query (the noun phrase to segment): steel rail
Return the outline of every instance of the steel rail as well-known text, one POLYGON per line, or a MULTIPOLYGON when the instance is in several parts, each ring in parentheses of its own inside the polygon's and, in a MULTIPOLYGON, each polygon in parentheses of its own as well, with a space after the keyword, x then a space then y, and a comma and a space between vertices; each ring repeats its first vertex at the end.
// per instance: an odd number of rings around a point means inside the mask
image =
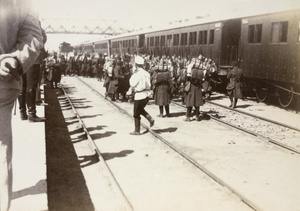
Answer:
POLYGON ((123 202, 124 208, 123 206, 124 210, 129 211, 133 211, 133 208, 131 204, 124 193, 119 183, 118 183, 111 170, 105 161, 99 149, 95 143, 89 132, 86 127, 79 114, 66 91, 62 85, 61 87, 68 101, 72 108, 72 109, 76 116, 80 124, 84 131, 87 136, 88 142, 89 144, 97 154, 100 161, 100 163, 108 173, 110 178, 110 182, 112 182, 117 189, 117 191, 115 192, 119 193, 120 196, 124 203, 123 202))
POLYGON ((207 103, 217 106, 222 107, 226 109, 234 111, 240 113, 256 118, 272 123, 277 125, 285 127, 290 129, 295 130, 300 132, 300 128, 293 127, 293 126, 278 122, 278 121, 271 120, 260 116, 243 111, 236 109, 229 108, 225 106, 214 102, 206 101, 207 103))

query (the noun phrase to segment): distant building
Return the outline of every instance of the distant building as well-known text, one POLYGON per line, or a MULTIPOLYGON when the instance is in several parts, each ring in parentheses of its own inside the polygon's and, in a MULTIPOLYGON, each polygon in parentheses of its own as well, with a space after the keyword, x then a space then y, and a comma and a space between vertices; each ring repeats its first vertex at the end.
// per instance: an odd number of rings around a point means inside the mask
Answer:
POLYGON ((60 44, 59 47, 59 52, 62 53, 68 53, 73 51, 73 47, 68 43, 64 42, 60 44))

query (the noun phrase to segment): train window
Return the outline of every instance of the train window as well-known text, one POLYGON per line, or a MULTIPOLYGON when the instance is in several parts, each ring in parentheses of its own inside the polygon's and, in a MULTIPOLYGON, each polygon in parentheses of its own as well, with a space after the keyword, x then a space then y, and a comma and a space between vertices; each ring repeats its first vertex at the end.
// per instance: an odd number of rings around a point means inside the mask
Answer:
POLYGON ((189 37, 189 45, 196 45, 196 42, 197 32, 190 32, 189 37))
POLYGON ((107 48, 107 44, 105 43, 99 43, 101 44, 96 44, 95 47, 95 49, 103 49, 107 48))
POLYGON ((179 34, 174 34, 174 39, 173 44, 174 46, 178 46, 179 44, 179 34))
POLYGON ((156 36, 155 39, 155 46, 158 47, 159 45, 159 36, 156 36))
POLYGON ((181 45, 187 45, 187 33, 182 33, 181 36, 181 45))
POLYGON ((167 35, 167 46, 171 46, 172 40, 172 35, 167 35))
POLYGON ((161 46, 165 46, 165 36, 161 36, 161 43, 160 41, 161 46))
POLYGON ((249 25, 248 28, 248 42, 251 43, 261 43, 262 31, 262 24, 258 24, 254 25, 249 25))
POLYGON ((288 23, 287 21, 283 22, 278 22, 272 23, 272 33, 271 35, 272 39, 272 43, 278 43, 287 42, 288 23))
POLYGON ((150 37, 150 47, 153 47, 154 45, 154 37, 150 37))
POLYGON ((210 30, 209 39, 209 44, 213 44, 214 42, 214 30, 210 30))
POLYGON ((198 44, 200 45, 207 44, 207 31, 199 31, 199 35, 198 44))

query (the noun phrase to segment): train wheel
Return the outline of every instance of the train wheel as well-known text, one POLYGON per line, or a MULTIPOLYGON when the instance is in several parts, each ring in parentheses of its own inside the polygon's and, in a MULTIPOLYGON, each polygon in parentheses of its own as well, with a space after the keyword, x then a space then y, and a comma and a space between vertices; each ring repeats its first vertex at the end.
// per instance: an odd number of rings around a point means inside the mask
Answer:
POLYGON ((276 95, 277 93, 278 99, 278 100, 281 106, 285 108, 289 107, 291 104, 293 100, 294 95, 293 92, 294 92, 292 87, 291 86, 291 91, 287 91, 282 89, 278 89, 276 95))
POLYGON ((265 102, 268 96, 268 94, 269 88, 267 87, 265 88, 259 88, 255 89, 256 97, 259 102, 265 102))

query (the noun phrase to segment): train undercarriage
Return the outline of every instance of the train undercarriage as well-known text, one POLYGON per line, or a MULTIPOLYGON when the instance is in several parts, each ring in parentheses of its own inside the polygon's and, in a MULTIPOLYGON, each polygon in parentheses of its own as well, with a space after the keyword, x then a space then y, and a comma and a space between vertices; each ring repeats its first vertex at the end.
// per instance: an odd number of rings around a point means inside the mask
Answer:
POLYGON ((256 98, 259 102, 267 102, 271 100, 277 99, 278 102, 281 107, 286 108, 294 106, 298 106, 300 102, 300 86, 296 84, 282 83, 277 83, 273 81, 263 80, 255 80, 253 86, 253 90, 255 94, 256 98))

